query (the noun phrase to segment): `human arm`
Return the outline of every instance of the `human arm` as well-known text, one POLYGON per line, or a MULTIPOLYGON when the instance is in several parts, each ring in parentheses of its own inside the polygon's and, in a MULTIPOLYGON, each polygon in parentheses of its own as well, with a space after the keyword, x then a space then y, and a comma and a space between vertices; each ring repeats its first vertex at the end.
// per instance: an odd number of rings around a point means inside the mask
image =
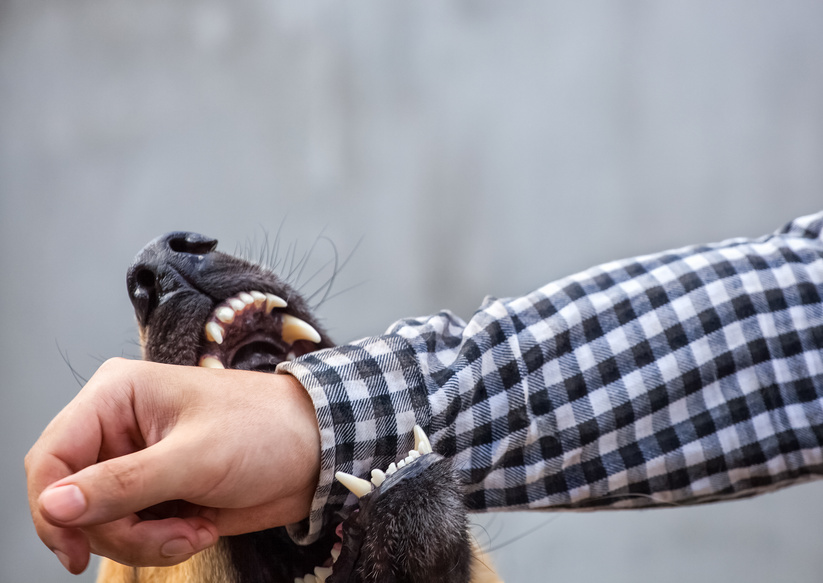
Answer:
POLYGON ((52 421, 26 457, 30 509, 39 536, 73 574, 86 568, 90 551, 132 565, 172 565, 215 543, 217 537, 290 523, 307 516, 317 478, 319 442, 314 412, 303 388, 289 376, 177 366, 117 359, 105 362, 74 400, 52 421), (143 520, 137 512, 159 503, 180 499, 188 502, 153 509, 163 520, 143 520))
POLYGON ((699 503, 750 495, 816 477, 823 473, 823 359, 823 246, 823 213, 799 219, 774 234, 754 240, 738 239, 608 263, 548 285, 524 297, 508 300, 489 299, 466 324, 447 312, 427 318, 397 322, 384 336, 309 355, 281 367, 307 387, 317 411, 322 447, 320 479, 309 523, 290 527, 295 539, 311 538, 323 520, 346 503, 347 492, 331 480, 335 469, 366 476, 373 467, 383 468, 410 447, 412 426, 419 423, 429 434, 436 451, 452 457, 467 486, 467 502, 472 510, 527 508, 571 509, 699 503))

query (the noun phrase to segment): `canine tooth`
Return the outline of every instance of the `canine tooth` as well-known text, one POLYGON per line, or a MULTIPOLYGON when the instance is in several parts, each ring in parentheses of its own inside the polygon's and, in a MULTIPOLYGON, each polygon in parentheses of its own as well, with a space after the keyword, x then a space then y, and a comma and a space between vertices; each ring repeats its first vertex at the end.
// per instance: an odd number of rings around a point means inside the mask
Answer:
POLYGON ((229 324, 233 322, 235 318, 235 314, 234 310, 226 306, 222 306, 215 313, 216 318, 224 323, 229 324))
POLYGON ((229 304, 235 312, 239 312, 243 310, 246 306, 245 302, 237 298, 231 298, 227 300, 229 304))
POLYGON ((284 314, 282 324, 282 337, 284 341, 290 344, 298 340, 308 340, 316 343, 320 342, 321 338, 318 332, 310 325, 304 321, 289 314, 284 314))
POLYGON ((254 303, 256 308, 260 308, 266 300, 266 295, 261 292, 252 290, 254 291, 247 292, 254 298, 254 303))
POLYGON ((326 579, 331 575, 332 569, 328 567, 317 566, 314 570, 315 576, 317 577, 318 583, 325 583, 326 579))
POLYGON ((341 553, 340 549, 333 548, 330 553, 332 557, 333 562, 337 561, 341 553))
POLYGON ((359 498, 371 492, 372 487, 370 483, 365 480, 344 472, 340 471, 335 473, 336 479, 359 498))
POLYGON ((414 426, 415 445, 414 449, 418 451, 421 455, 426 454, 434 452, 433 451, 430 441, 421 427, 417 425, 414 426))
POLYGON ((394 474, 397 470, 397 466, 393 461, 388 467, 385 473, 388 475, 390 475, 394 474))
POLYGON ((215 342, 218 344, 222 344, 223 340, 223 329, 218 323, 214 322, 209 322, 205 327, 206 336, 208 340, 215 342))
POLYGON ((271 312, 275 308, 283 308, 287 307, 287 302, 279 296, 269 293, 265 293, 266 301, 266 313, 271 312))
POLYGON ((225 368, 222 363, 219 359, 213 356, 203 356, 199 362, 199 366, 202 367, 218 369, 223 369, 225 368))
POLYGON ((382 471, 378 469, 373 469, 371 473, 372 477, 371 481, 377 488, 382 484, 386 477, 386 474, 382 471))
POLYGON ((246 292, 240 292, 237 297, 246 304, 249 305, 254 303, 254 297, 250 294, 246 292))

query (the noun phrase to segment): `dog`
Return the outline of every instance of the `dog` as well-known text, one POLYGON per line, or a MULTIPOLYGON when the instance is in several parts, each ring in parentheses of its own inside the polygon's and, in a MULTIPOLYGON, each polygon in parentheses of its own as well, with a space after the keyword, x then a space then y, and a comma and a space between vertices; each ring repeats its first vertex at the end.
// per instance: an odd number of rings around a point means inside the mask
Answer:
MULTIPOLYGON (((449 459, 434 452, 422 429, 415 427, 415 447, 403 461, 375 474, 372 481, 338 472, 337 479, 359 497, 359 507, 338 524, 330 524, 317 541, 304 547, 293 542, 283 527, 220 539, 216 545, 173 567, 131 567, 104 558, 98 574, 98 583, 469 583, 499 582, 487 559, 471 541, 461 485, 449 459)), ((127 272, 127 286, 138 324, 143 358, 160 363, 273 372, 279 363, 334 345, 309 308, 305 300, 269 268, 216 250, 217 240, 194 233, 172 232, 150 242, 138 254, 127 272)))

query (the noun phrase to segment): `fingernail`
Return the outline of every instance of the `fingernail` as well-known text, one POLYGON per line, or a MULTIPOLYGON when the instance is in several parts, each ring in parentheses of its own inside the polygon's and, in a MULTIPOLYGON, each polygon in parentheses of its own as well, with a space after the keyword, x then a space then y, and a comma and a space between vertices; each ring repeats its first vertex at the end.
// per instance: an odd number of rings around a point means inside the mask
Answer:
POLYGON ((210 546, 214 543, 213 535, 207 528, 202 528, 197 530, 198 541, 198 545, 200 549, 204 549, 210 546))
POLYGON ((54 519, 61 522, 68 522, 78 518, 87 510, 87 503, 85 497, 80 489, 75 485, 65 485, 46 490, 41 494, 40 501, 46 513, 54 519))
POLYGON ((52 550, 62 565, 65 569, 70 571, 70 562, 69 557, 62 552, 58 550, 52 550))
POLYGON ((185 538, 178 538, 168 541, 162 545, 160 552, 165 557, 171 557, 194 553, 195 550, 190 542, 185 538))

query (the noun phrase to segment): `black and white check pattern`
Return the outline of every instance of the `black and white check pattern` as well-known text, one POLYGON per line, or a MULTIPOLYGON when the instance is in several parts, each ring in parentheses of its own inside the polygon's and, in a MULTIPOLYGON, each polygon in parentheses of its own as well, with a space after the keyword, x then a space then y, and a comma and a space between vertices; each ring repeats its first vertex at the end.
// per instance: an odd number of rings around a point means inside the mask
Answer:
POLYGON ((413 443, 412 426, 419 423, 430 436, 435 450, 453 458, 467 486, 468 504, 474 510, 533 508, 556 509, 615 508, 697 503, 746 496, 823 475, 823 212, 795 220, 775 234, 754 240, 737 239, 608 263, 548 285, 522 298, 487 301, 467 324, 449 313, 398 322, 382 336, 308 355, 280 368, 298 377, 313 397, 321 430, 322 470, 309 523, 291 528, 296 540, 309 540, 347 502, 348 492, 332 479, 336 469, 363 476, 404 456, 413 443))

